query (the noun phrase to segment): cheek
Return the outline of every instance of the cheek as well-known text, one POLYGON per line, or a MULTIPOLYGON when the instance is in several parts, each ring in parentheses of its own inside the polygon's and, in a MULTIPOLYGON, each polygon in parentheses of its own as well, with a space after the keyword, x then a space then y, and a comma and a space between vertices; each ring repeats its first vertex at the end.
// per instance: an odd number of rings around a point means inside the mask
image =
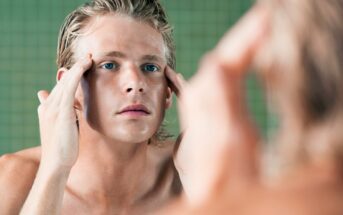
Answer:
POLYGON ((155 121, 156 125, 155 123, 156 128, 154 129, 158 129, 163 121, 164 118, 167 105, 166 105, 167 87, 166 85, 161 84, 155 92, 155 98, 154 98, 156 102, 155 104, 156 106, 156 113, 157 113, 154 121, 155 121))
POLYGON ((105 77, 105 78, 95 75, 89 75, 82 84, 83 94, 84 92, 84 113, 87 120, 89 124, 93 127, 98 127, 101 121, 108 118, 112 111, 115 106, 113 96, 113 92, 118 91, 113 87, 116 85, 107 80, 112 80, 105 77))
POLYGON ((90 89, 90 94, 92 98, 92 105, 97 107, 99 112, 105 111, 106 112, 110 109, 114 108, 115 103, 119 97, 118 92, 120 92, 118 85, 113 77, 105 75, 104 75, 92 78, 93 81, 91 82, 90 89))
POLYGON ((87 78, 82 78, 81 84, 82 90, 84 97, 82 105, 83 105, 83 114, 87 121, 91 126, 92 127, 97 124, 96 119, 98 118, 97 116, 96 109, 98 108, 95 108, 96 104, 95 97, 96 99, 95 87, 95 83, 91 80, 94 80, 92 78, 88 76, 87 78))
POLYGON ((86 110, 88 106, 90 95, 90 85, 88 80, 84 77, 82 77, 81 80, 80 84, 77 91, 76 95, 80 97, 80 102, 82 106, 82 110, 86 110))
POLYGON ((167 84, 165 80, 161 80, 160 78, 160 80, 150 84, 151 88, 150 90, 151 90, 152 99, 153 99, 160 109, 164 110, 165 108, 167 93, 167 84))

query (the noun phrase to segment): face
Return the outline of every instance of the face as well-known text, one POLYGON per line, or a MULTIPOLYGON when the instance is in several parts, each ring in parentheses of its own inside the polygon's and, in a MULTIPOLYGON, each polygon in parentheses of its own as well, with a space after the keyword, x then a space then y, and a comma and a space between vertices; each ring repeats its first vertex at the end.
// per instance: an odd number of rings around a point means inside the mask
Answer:
POLYGON ((142 142, 147 140, 155 134, 159 127, 163 119, 165 109, 170 106, 171 98, 171 91, 167 86, 167 82, 164 73, 167 63, 165 46, 161 34, 146 23, 139 22, 127 16, 115 14, 111 14, 94 18, 88 25, 87 33, 78 40, 75 49, 75 57, 78 58, 88 53, 92 54, 93 64, 92 69, 85 74, 81 82, 82 89, 78 93, 82 112, 86 122, 95 130, 109 139, 124 142, 142 142))

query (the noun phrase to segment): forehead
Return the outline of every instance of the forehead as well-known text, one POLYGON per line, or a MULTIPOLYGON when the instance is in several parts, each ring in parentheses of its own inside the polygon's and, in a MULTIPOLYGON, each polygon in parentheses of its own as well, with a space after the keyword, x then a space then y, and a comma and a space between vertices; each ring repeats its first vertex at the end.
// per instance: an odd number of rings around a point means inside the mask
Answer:
POLYGON ((75 55, 76 58, 82 57, 88 53, 95 55, 98 53, 111 52, 116 51, 124 53, 133 58, 138 58, 145 55, 156 55, 166 60, 166 48, 161 34, 155 29, 145 22, 137 20, 126 15, 112 13, 105 15, 92 17, 84 30, 84 33, 78 38, 74 47, 75 55))

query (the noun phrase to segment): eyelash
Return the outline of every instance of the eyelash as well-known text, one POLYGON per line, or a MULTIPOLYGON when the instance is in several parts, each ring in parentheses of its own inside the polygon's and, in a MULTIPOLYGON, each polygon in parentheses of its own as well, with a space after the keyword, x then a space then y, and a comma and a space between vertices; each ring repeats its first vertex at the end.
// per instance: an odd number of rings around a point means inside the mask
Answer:
POLYGON ((114 62, 108 62, 103 64, 102 63, 101 68, 108 70, 118 69, 116 68, 118 68, 118 64, 114 62), (111 65, 113 67, 109 68, 106 68, 107 65, 111 65))
MULTIPOLYGON (((148 63, 141 65, 140 68, 143 72, 153 73, 156 72, 160 72, 160 67, 154 64, 150 63, 148 63), (147 70, 146 66, 153 67, 153 71, 151 71, 147 70)), ((105 63, 104 63, 100 66, 102 69, 109 70, 116 70, 120 67, 119 66, 116 62, 107 62, 105 63), (108 66, 110 66, 110 68, 105 68, 108 66)))
POLYGON ((159 72, 160 71, 160 67, 154 64, 150 63, 145 63, 147 64, 143 64, 141 67, 141 70, 145 72, 150 72, 148 73, 153 72, 159 72), (146 66, 153 66, 154 67, 154 71, 149 71, 145 70, 146 68, 146 66))

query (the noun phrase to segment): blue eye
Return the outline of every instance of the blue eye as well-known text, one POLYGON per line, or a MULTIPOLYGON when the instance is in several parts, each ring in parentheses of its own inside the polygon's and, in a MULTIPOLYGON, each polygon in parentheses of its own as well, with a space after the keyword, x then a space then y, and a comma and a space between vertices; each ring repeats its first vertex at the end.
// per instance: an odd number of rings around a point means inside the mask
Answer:
POLYGON ((106 63, 101 66, 101 67, 105 69, 111 70, 115 68, 117 66, 113 63, 106 63))
POLYGON ((142 66, 142 70, 146 72, 158 72, 160 70, 159 67, 155 66, 157 65, 151 64, 146 64, 142 66))

